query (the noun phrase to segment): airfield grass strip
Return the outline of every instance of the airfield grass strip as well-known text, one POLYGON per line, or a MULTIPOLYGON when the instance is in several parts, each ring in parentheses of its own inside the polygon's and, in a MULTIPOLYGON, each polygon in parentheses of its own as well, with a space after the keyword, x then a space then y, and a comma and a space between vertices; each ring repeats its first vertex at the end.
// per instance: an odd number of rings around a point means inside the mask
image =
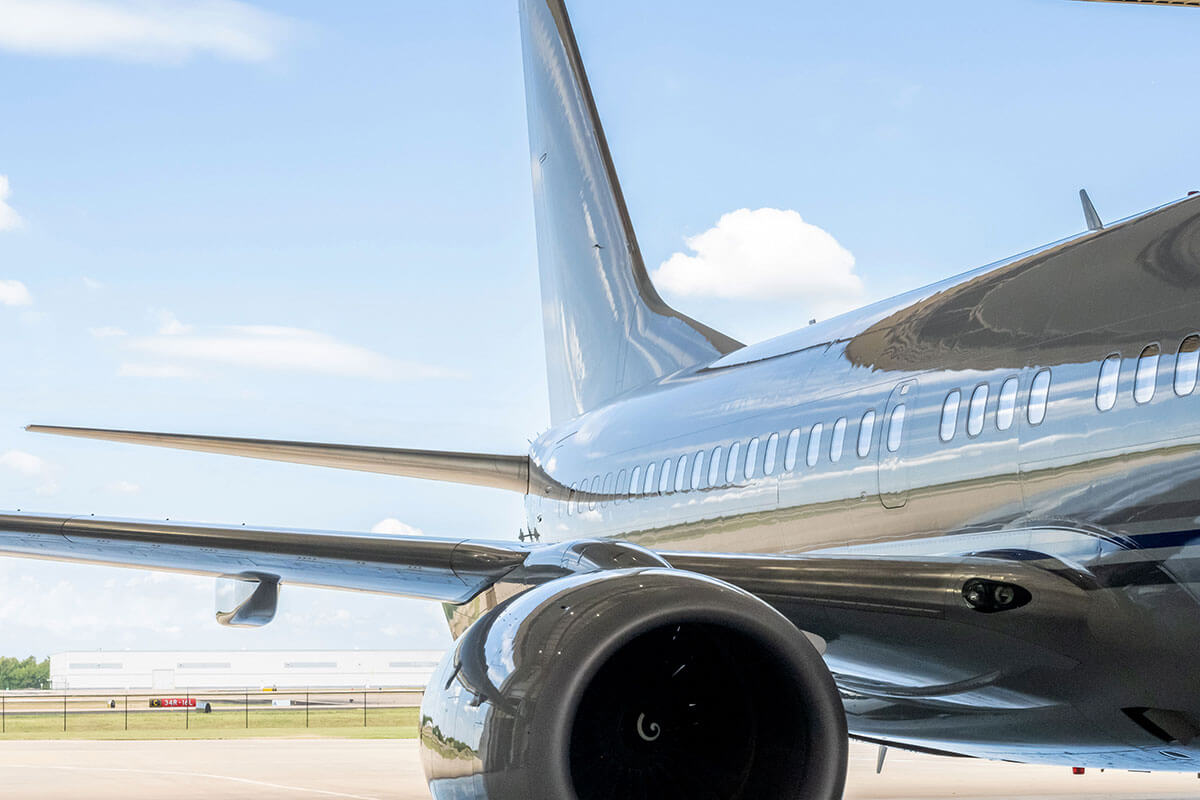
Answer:
POLYGON ((67 730, 63 732, 63 715, 59 713, 8 714, 0 740, 60 740, 232 739, 269 737, 360 738, 415 738, 417 733, 418 708, 404 707, 368 709, 365 727, 362 709, 309 709, 307 728, 304 709, 271 710, 257 709, 223 708, 208 714, 189 712, 186 718, 183 712, 174 710, 129 712, 127 731, 122 709, 67 715, 67 730))

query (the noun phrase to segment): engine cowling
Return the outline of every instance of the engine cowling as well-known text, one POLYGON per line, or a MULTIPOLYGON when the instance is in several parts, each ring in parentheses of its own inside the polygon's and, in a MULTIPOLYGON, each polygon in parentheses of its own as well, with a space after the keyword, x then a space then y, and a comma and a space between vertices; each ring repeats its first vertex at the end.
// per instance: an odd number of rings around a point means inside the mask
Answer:
POLYGON ((847 747, 845 716, 835 685, 817 650, 802 633, 763 601, 728 584, 692 573, 659 568, 604 571, 555 579, 509 599, 476 621, 449 651, 430 682, 421 710, 421 749, 427 778, 435 800, 604 800, 630 797, 831 800, 842 797, 847 747))

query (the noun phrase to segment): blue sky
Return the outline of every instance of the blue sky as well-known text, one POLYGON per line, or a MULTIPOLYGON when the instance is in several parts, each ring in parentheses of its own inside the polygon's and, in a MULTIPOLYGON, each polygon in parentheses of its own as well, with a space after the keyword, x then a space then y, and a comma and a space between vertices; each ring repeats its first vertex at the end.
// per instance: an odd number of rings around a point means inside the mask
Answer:
MULTIPOLYGON (((505 493, 327 470, 35 436, 20 430, 29 421, 518 453, 548 422, 516 3, 243 3, 226 0, 0 0, 0 177, 0 282, 0 319, 0 354, 7 378, 0 408, 0 505, 27 509, 357 530, 391 519, 433 535, 513 538, 521 522, 520 500, 505 493)), ((783 332, 851 304, 875 299, 1077 232, 1084 225, 1075 192, 1086 185, 1106 221, 1200 190, 1194 50, 1200 13, 1179 9, 1047 0, 728 4, 610 0, 571 5, 575 26, 648 266, 654 271, 674 254, 711 280, 662 287, 680 309, 746 340, 783 332), (817 228, 846 253, 837 264, 857 287, 829 295, 813 282, 824 266, 804 243, 817 228), (724 247, 747 231, 717 221, 738 209, 786 211, 783 235, 724 247), (763 260, 761 288, 747 295, 731 291, 754 266, 730 261, 729 252, 763 260)), ((210 580, 0 559, 0 654, 23 654, 89 647, 427 647, 448 642, 436 607, 404 600, 302 589, 286 592, 280 618, 262 631, 229 631, 213 623, 210 580)))

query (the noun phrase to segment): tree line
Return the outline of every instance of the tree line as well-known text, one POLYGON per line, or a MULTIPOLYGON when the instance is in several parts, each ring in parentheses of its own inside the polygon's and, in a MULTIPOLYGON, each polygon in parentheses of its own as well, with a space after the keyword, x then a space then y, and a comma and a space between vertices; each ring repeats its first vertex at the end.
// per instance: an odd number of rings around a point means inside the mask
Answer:
POLYGON ((49 675, 50 663, 48 658, 39 663, 32 655, 23 660, 12 657, 0 657, 0 688, 6 689, 38 689, 47 687, 49 683, 49 675))

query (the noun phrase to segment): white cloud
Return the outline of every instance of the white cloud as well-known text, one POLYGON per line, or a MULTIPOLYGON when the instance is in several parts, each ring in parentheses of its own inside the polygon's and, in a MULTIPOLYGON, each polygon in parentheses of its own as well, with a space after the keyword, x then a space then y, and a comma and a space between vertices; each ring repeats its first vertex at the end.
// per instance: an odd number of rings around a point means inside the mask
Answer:
POLYGON ((140 493, 141 489, 140 485, 127 481, 121 480, 109 484, 104 488, 110 493, 122 495, 132 495, 140 493))
POLYGON ((128 362, 120 364, 117 373, 120 377, 159 378, 183 378, 194 377, 195 372, 179 365, 135 363, 128 362))
POLYGON ((806 222, 793 210, 762 208, 756 210, 740 209, 723 215, 712 229, 686 239, 687 246, 695 255, 678 252, 665 261, 653 275, 656 284, 668 292, 683 296, 768 300, 802 299, 812 308, 826 312, 834 308, 839 311, 854 306, 863 296, 863 283, 854 271, 855 259, 833 236, 819 227, 806 222))
POLYGON ((169 311, 162 310, 155 313, 159 323, 158 333, 161 335, 178 335, 190 332, 193 326, 183 324, 169 311))
POLYGON ((21 281, 15 280, 0 280, 0 304, 11 306, 21 306, 33 304, 32 297, 27 287, 21 281))
POLYGON ((97 280, 87 276, 83 276, 82 281, 87 289, 95 291, 103 288, 104 284, 97 280))
POLYGON ((372 526, 371 533, 383 534, 411 536, 420 536, 424 533, 419 529, 405 523, 396 518, 390 517, 384 519, 372 526))
POLYGON ((120 60, 180 63, 202 53, 236 61, 262 62, 275 57, 283 43, 292 35, 295 25, 286 19, 235 0, 0 0, 0 49, 38 55, 107 57, 120 60))
MULTIPOLYGON (((23 220, 12 207, 7 204, 7 200, 10 193, 9 181, 6 175, 0 175, 0 231, 16 229, 23 225, 23 220)), ((0 0, 0 14, 3 14, 3 0, 0 0)), ((1 33, 4 26, 0 26, 1 33)))
POLYGON ((89 334, 95 338, 109 338, 122 337, 127 335, 126 331, 118 327, 112 326, 101 326, 103 327, 89 328, 89 334))
MULTIPOLYGON (((221 326, 197 334, 168 315, 158 335, 133 339, 127 345, 131 349, 157 359, 156 369, 165 377, 177 377, 166 371, 168 367, 182 369, 200 362, 278 371, 316 373, 390 380, 457 376, 453 371, 430 365, 396 360, 371 350, 344 342, 322 333, 298 328, 265 325, 221 326)), ((151 368, 144 365, 127 364, 122 367, 123 374, 133 374, 139 369, 147 376, 151 368)))
POLYGON ((48 463, 43 459, 35 455, 20 450, 8 450, 0 456, 0 465, 8 469, 29 477, 39 477, 47 475, 50 469, 48 463))
POLYGON ((9 450, 0 455, 0 467, 30 479, 35 479, 38 485, 33 489, 37 495, 50 495, 58 491, 59 487, 55 477, 57 471, 54 465, 35 455, 24 451, 14 450, 9 450))

